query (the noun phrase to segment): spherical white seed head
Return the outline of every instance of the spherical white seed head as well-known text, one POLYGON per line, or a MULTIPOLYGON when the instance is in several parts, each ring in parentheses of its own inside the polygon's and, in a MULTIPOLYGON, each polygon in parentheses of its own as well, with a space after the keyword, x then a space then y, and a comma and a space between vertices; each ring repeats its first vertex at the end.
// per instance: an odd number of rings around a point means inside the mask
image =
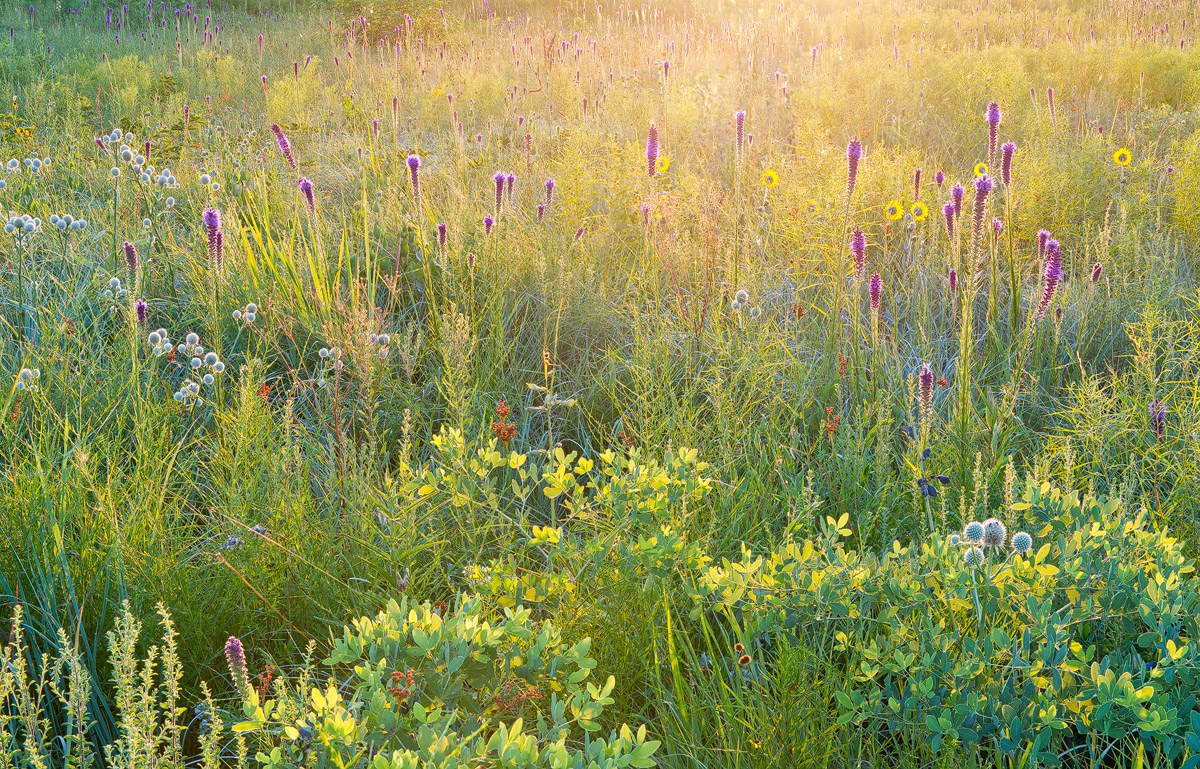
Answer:
POLYGON ((748 302, 748 293, 744 290, 738 290, 735 296, 738 301, 744 304, 748 302))
POLYGON ((186 343, 189 345, 195 345, 199 343, 199 336, 195 333, 189 333, 186 337, 186 343))
POLYGON ((201 185, 206 186, 211 185, 211 177, 207 174, 202 174, 200 177, 200 181, 201 185))
POLYGON ((219 361, 213 365, 213 371, 218 374, 222 373, 225 369, 225 364, 219 361))
POLYGON ((1023 556, 1031 551, 1033 544, 1033 539, 1031 535, 1024 531, 1013 534, 1012 541, 1012 548, 1017 554, 1023 556))
POLYGON ((329 350, 323 347, 319 349, 318 354, 320 358, 325 358, 329 356, 329 350))
POLYGON ((1007 530, 1004 524, 996 518, 990 518, 983 522, 984 529, 983 544, 988 547, 1001 547, 1007 539, 1007 530))
POLYGON ((212 385, 215 380, 213 374, 209 373, 204 375, 203 379, 204 385, 212 385))
POLYGON ((152 346, 158 346, 161 342, 161 338, 159 334, 155 331, 150 333, 147 338, 148 344, 152 346))
POLYGON ((217 363, 219 359, 218 355, 214 352, 208 352, 204 358, 204 364, 208 366, 212 366, 217 363))
POLYGON ((256 313, 258 310, 258 306, 254 303, 248 303, 246 306, 246 311, 249 313, 256 313))
POLYGON ((193 357, 189 362, 190 367, 193 369, 199 369, 203 364, 202 360, 198 357, 193 357))
POLYGON ((120 176, 120 170, 117 166, 110 169, 110 175, 115 178, 120 176))
POLYGON ((243 313, 239 310, 235 310, 232 314, 232 318, 235 320, 240 320, 243 313))
POLYGON ((245 321, 248 323, 254 323, 256 316, 256 314, 252 312, 248 312, 245 317, 245 321))

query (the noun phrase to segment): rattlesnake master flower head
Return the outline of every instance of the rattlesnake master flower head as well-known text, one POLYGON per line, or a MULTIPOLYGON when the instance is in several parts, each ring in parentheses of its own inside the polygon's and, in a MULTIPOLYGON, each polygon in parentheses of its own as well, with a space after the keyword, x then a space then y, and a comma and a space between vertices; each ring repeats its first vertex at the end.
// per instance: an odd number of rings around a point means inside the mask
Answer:
POLYGON ((1011 541, 1011 546, 1014 552, 1021 556, 1025 556, 1031 551, 1033 544, 1033 539, 1031 535, 1022 531, 1014 534, 1011 541))
POLYGON ((856 226, 851 238, 850 245, 853 257, 855 276, 861 278, 865 270, 865 262, 867 243, 867 239, 861 228, 856 226))
POLYGON ((960 545, 962 540, 959 534, 955 533, 950 536, 949 541, 952 546, 956 546, 960 545))
POLYGON ((989 518, 983 522, 983 536, 982 541, 985 547, 997 548, 1003 546, 1007 539, 1007 530, 1003 522, 995 518, 989 518))
POLYGON ((968 542, 978 543, 983 541, 984 533, 984 525, 977 521, 972 521, 965 526, 963 532, 963 539, 968 542))
POLYGON ((985 556, 983 550, 978 547, 972 547, 964 552, 964 564, 968 567, 974 569, 981 568, 985 563, 985 556))

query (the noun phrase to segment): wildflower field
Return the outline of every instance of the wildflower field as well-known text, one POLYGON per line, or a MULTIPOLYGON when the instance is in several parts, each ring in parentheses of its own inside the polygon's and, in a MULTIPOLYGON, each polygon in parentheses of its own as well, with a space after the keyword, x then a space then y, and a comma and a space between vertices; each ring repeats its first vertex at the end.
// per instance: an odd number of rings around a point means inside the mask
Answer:
POLYGON ((0 10, 0 769, 643 767, 1200 767, 1200 120, 1200 8, 1192 2, 663 0, 617 3, 570 0, 263 0, 20 0, 0 10))

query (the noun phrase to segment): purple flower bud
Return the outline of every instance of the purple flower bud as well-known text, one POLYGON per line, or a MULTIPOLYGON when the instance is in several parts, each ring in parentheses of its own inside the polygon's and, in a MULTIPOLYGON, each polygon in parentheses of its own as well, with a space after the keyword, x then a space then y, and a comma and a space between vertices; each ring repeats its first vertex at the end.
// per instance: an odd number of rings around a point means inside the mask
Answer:
POLYGON ((933 395, 934 375, 928 363, 924 363, 918 377, 919 381, 919 390, 918 395, 920 407, 922 414, 926 416, 932 411, 933 399, 933 395))
POLYGON ((495 211, 497 216, 501 210, 504 192, 506 177, 505 172, 496 172, 493 177, 495 188, 495 211))
POLYGON ((122 246, 127 266, 130 273, 136 272, 139 265, 139 256, 135 245, 128 241, 124 241, 122 246))
POLYGON ((438 245, 440 249, 444 250, 447 246, 448 234, 447 224, 443 223, 439 223, 437 226, 437 235, 438 245))
POLYGON ((988 164, 989 168, 993 166, 995 162, 996 150, 998 138, 998 130, 1001 120, 1001 112, 998 103, 993 101, 988 104, 985 116, 988 124, 988 164))
POLYGON ((546 204, 540 203, 536 205, 537 219, 540 223, 543 219, 545 214, 546 208, 546 204))
POLYGON ((1167 411, 1163 402, 1155 398, 1148 403, 1148 412, 1150 417, 1152 428, 1158 440, 1161 440, 1165 434, 1165 423, 1167 411))
POLYGON ((1046 262, 1043 277, 1043 293, 1037 306, 1035 316, 1037 320, 1041 320, 1045 315, 1055 296, 1057 288, 1063 276, 1061 248, 1057 240, 1049 239, 1046 244, 1046 262))
POLYGON ((420 187, 419 170, 421 163, 420 158, 416 155, 409 155, 406 161, 409 170, 411 183, 413 194, 414 208, 419 208, 420 204, 420 187))
POLYGON ((920 200, 921 186, 921 178, 922 172, 920 168, 916 168, 914 174, 914 200, 920 200))
POLYGON ((1049 231, 1043 229, 1038 231, 1037 235, 1038 251, 1038 258, 1039 262, 1043 262, 1045 260, 1047 248, 1047 244, 1050 237, 1049 231))
POLYGON ((135 304, 135 308, 138 322, 140 325, 144 325, 146 321, 147 305, 143 299, 139 299, 135 304))
POLYGON ((945 175, 942 170, 938 170, 934 176, 934 180, 940 190, 944 184, 945 180, 945 175))
POLYGON ((962 185, 956 183, 951 189, 951 195, 953 203, 953 212, 956 217, 961 215, 965 190, 962 185))
POLYGON ((203 222, 206 228, 207 242, 210 261, 215 261, 216 257, 217 237, 221 227, 221 217, 219 211, 208 206, 203 213, 203 222))
POLYGON ((243 645, 237 637, 230 636, 225 646, 225 653, 233 681, 239 693, 244 695, 249 688, 249 682, 243 645))
POLYGON ((869 292, 870 306, 872 310, 878 312, 881 306, 882 288, 881 278, 878 272, 874 271, 869 278, 869 292))
POLYGON ((1093 284, 1098 283, 1102 276, 1103 270, 1103 265, 1098 262, 1093 265, 1091 272, 1091 281, 1093 284))
POLYGON ((955 221, 956 217, 956 208, 953 202, 949 201, 944 204, 942 210, 945 221, 945 225, 948 238, 953 238, 954 234, 955 221))
POLYGON ((491 215, 486 215, 483 220, 485 232, 485 235, 490 235, 494 225, 495 221, 491 215))
POLYGON ((958 286, 958 274, 956 269, 950 268, 948 275, 948 282, 950 293, 956 293, 958 286))
POLYGON ((515 174, 510 172, 506 176, 505 180, 506 186, 506 194, 509 200, 511 201, 513 194, 516 177, 515 174))
POLYGON ((735 124, 735 133, 736 147, 739 158, 744 150, 745 140, 745 127, 746 111, 740 110, 734 114, 735 124))
POLYGON ((1003 221, 997 217, 993 217, 992 226, 994 240, 998 241, 998 240, 1003 229, 1003 221))
POLYGON ((545 190, 545 205, 549 206, 552 201, 553 191, 555 187, 555 183, 552 178, 546 180, 544 184, 545 190))

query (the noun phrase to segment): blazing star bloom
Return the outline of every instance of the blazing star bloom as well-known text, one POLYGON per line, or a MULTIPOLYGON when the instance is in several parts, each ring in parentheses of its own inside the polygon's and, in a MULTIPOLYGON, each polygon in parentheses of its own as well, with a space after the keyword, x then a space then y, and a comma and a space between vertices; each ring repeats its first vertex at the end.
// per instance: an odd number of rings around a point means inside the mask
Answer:
POLYGON ((1091 272, 1091 281, 1093 284, 1098 283, 1102 276, 1103 270, 1103 265, 1098 262, 1093 265, 1091 272))
POLYGON ((1007 187, 1011 185, 1011 181, 1012 163, 1016 147, 1015 143, 1011 142, 1007 142, 1001 145, 1001 181, 1007 187))
POLYGON ((231 635, 225 646, 225 654, 233 680, 240 693, 244 693, 248 690, 249 686, 244 648, 239 639, 231 635))
POLYGON ((128 269, 131 273, 136 271, 139 265, 139 256, 135 245, 128 241, 124 241, 122 247, 128 269))
POLYGON ((483 220, 485 232, 485 235, 490 235, 493 228, 495 222, 494 218, 490 215, 486 215, 483 220))
POLYGON ((304 198, 306 204, 310 212, 315 211, 315 202, 312 182, 305 177, 301 177, 298 181, 298 186, 304 198))
POLYGON ((985 215, 988 196, 995 185, 990 177, 984 175, 975 180, 975 194, 973 210, 973 223, 971 252, 976 255, 977 259, 983 258, 980 252, 985 225, 985 215))
POLYGON ((648 174, 652 179, 656 173, 659 150, 658 130, 654 123, 651 123, 648 132, 645 155, 647 162, 648 174))
POLYGON ((406 161, 409 170, 411 185, 413 193, 414 207, 419 208, 420 204, 420 187, 419 170, 421 163, 420 157, 413 155, 409 155, 406 161))
POLYGON ((495 211, 498 216, 502 206, 506 177, 505 172, 496 172, 493 177, 495 188, 495 211))
POLYGON ((953 211, 956 218, 961 214, 963 201, 965 193, 965 190, 962 185, 956 183, 951 190, 951 194, 953 205, 953 211))
POLYGON ((849 142, 846 153, 848 164, 847 189, 847 199, 852 197, 856 184, 859 166, 860 161, 863 153, 863 149, 860 141, 856 139, 849 142))
POLYGON ((998 130, 1002 117, 998 102, 992 101, 987 106, 985 115, 988 126, 988 164, 990 168, 995 162, 998 135, 998 130))
POLYGON ((217 236, 220 232, 221 224, 221 217, 219 211, 208 206, 203 213, 203 222, 206 228, 209 259, 215 261, 216 257, 217 240, 217 236))
POLYGON ((948 238, 953 238, 955 225, 956 213, 955 205, 952 201, 948 201, 943 206, 942 211, 945 221, 946 230, 948 238))
POLYGON ((1036 310, 1036 318, 1041 321, 1053 300, 1058 286, 1063 276, 1061 249, 1058 240, 1048 239, 1046 246, 1046 261, 1043 279, 1043 293, 1036 310))
POLYGON ((870 306, 873 312, 878 312, 881 306, 882 290, 881 278, 878 272, 876 271, 871 274, 868 287, 869 291, 870 306))
POLYGON ((1037 235, 1038 251, 1038 260, 1044 262, 1046 255, 1047 245, 1050 238, 1050 234, 1048 230, 1043 229, 1038 231, 1037 235))
POLYGON ((556 185, 554 180, 551 178, 546 180, 544 184, 545 190, 545 205, 549 206, 552 201, 553 191, 556 185))
POLYGON ((139 325, 145 325, 147 310, 147 305, 145 301, 141 299, 136 302, 135 308, 139 325))
POLYGON ((938 170, 934 176, 934 180, 940 190, 944 184, 945 180, 945 175, 942 170, 938 170))
POLYGON ((863 276, 865 269, 865 262, 867 242, 866 237, 860 227, 856 227, 851 238, 850 246, 853 257, 855 276, 859 278, 863 276))
POLYGON ((444 250, 447 244, 448 234, 447 226, 444 222, 437 225, 437 237, 439 248, 444 250))
POLYGON ((1003 229, 1003 221, 997 217, 994 217, 992 223, 992 228, 994 240, 997 242, 1003 229))
POLYGON ((921 185, 921 178, 922 172, 920 168, 914 170, 914 201, 920 201, 921 185))
POLYGON ((278 124, 273 123, 270 128, 274 134, 280 150, 289 166, 293 169, 297 168, 291 149, 289 140, 281 128, 278 124))
POLYGON ((1148 410, 1152 427, 1157 439, 1161 440, 1165 434, 1165 423, 1167 411, 1163 402, 1157 399, 1149 401, 1148 410))
POLYGON ((744 149, 745 139, 745 127, 746 111, 739 110, 734 114, 735 124, 735 132, 737 152, 739 159, 744 149))
POLYGON ((934 375, 928 363, 924 363, 918 377, 919 385, 918 395, 920 408, 923 415, 928 415, 932 410, 933 387, 934 383, 934 375))
POLYGON ((506 176, 505 180, 506 186, 506 194, 511 203, 516 178, 515 174, 510 172, 506 176))
POLYGON ((949 290, 953 293, 957 291, 958 285, 958 275, 956 269, 950 268, 948 275, 949 290))
POLYGON ((540 203, 536 205, 537 219, 540 223, 543 219, 545 214, 546 208, 546 204, 540 203))

